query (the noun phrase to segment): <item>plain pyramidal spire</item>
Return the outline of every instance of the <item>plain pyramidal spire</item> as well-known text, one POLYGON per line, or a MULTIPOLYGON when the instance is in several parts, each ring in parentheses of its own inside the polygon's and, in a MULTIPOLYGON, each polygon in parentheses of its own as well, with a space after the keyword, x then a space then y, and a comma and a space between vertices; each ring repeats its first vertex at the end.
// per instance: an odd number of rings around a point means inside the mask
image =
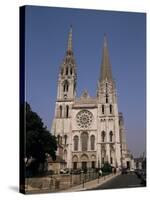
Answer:
POLYGON ((68 39, 67 51, 72 51, 72 26, 71 24, 69 32, 68 39))
POLYGON ((112 80, 112 76, 111 67, 109 56, 108 45, 107 36, 105 32, 104 36, 103 49, 102 59, 101 66, 100 82, 101 81, 108 79, 106 80, 112 80))

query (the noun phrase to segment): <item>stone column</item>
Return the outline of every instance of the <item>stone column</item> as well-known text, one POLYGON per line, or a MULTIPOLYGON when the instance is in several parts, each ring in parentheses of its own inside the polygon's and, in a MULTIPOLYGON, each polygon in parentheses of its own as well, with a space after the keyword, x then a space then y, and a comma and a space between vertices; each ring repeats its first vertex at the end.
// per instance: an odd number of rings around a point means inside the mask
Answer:
POLYGON ((87 151, 88 151, 92 150, 90 148, 90 133, 88 133, 88 147, 87 151))
POLYGON ((116 162, 117 166, 116 167, 122 166, 121 165, 121 153, 120 138, 119 129, 119 125, 118 120, 119 122, 119 118, 118 115, 115 119, 115 148, 116 158, 116 162))
POLYGON ((72 133, 73 135, 72 131, 71 122, 70 124, 70 134, 68 134, 68 151, 67 162, 67 166, 70 170, 72 167, 72 133))
POLYGON ((106 144, 106 154, 107 160, 110 164, 110 148, 109 144, 106 144))
MULTIPOLYGON (((97 169, 99 167, 101 167, 101 130, 100 123, 101 125, 100 119, 97 119, 97 137, 95 137, 95 141, 96 155, 96 165, 97 169)), ((99 109, 100 111, 100 108, 99 109)))
POLYGON ((68 157, 67 164, 67 168, 70 168, 68 169, 72 168, 72 159, 71 154, 72 156, 72 149, 71 151, 72 146, 73 145, 69 144, 68 149, 68 157))
POLYGON ((101 144, 99 144, 98 147, 99 147, 97 155, 98 159, 98 167, 100 167, 101 169, 102 165, 102 161, 101 154, 102 156, 101 151, 101 144))
POLYGON ((116 165, 118 165, 115 167, 120 167, 121 165, 121 157, 120 144, 118 143, 116 143, 116 163, 117 161, 116 165))
POLYGON ((81 142, 81 135, 79 131, 78 138, 79 138, 78 151, 82 151, 81 142))

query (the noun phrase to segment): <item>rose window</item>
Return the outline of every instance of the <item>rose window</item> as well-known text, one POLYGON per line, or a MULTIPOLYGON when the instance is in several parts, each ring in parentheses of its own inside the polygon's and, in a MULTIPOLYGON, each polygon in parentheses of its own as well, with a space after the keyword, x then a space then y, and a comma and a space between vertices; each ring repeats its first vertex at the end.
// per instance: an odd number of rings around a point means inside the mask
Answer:
POLYGON ((91 125, 93 118, 93 116, 91 112, 87 110, 82 110, 84 111, 80 111, 77 115, 77 125, 81 128, 87 128, 91 125))

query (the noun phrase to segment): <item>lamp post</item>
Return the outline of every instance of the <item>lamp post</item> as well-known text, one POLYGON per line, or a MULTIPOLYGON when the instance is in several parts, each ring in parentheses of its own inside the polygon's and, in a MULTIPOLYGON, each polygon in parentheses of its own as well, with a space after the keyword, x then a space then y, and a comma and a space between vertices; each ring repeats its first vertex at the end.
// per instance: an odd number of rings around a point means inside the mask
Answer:
POLYGON ((72 187, 72 170, 71 168, 70 175, 70 187, 72 187))
POLYGON ((99 185, 99 181, 100 175, 98 170, 98 172, 98 183, 99 185))
POLYGON ((82 186, 84 189, 84 171, 82 169, 81 173, 82 179, 82 186))

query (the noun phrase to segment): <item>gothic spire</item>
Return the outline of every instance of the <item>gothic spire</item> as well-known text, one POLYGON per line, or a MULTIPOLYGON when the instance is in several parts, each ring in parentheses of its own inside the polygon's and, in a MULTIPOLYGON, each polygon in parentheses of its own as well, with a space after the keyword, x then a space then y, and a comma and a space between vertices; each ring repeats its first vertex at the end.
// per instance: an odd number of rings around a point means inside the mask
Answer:
POLYGON ((76 65, 74 56, 73 51, 72 42, 73 44, 72 39, 72 26, 70 26, 69 33, 68 32, 67 47, 65 53, 65 54, 62 64, 60 66, 60 75, 73 75, 71 76, 75 75, 76 77, 76 65))
POLYGON ((72 52, 72 26, 70 26, 69 35, 68 34, 68 39, 67 52, 72 52))
POLYGON ((105 79, 109 80, 112 80, 111 63, 110 65, 109 55, 108 46, 107 37, 105 33, 104 35, 104 39, 103 48, 103 52, 101 66, 101 72, 100 81, 107 80, 105 79))

